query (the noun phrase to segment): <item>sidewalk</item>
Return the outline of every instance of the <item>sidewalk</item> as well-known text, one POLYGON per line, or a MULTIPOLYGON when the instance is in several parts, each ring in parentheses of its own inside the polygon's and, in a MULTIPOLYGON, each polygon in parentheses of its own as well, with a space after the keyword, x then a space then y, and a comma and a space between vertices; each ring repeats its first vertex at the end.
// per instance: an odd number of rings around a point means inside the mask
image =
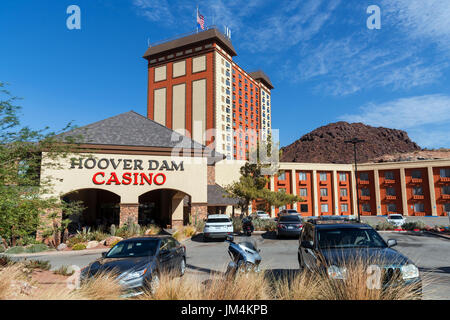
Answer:
POLYGON ((20 258, 32 257, 44 255, 68 255, 66 256, 75 255, 87 255, 96 254, 107 251, 111 248, 101 248, 97 249, 93 248, 95 249, 74 250, 70 251, 61 251, 53 250, 43 251, 35 253, 31 253, 11 254, 7 254, 3 253, 3 255, 20 258))

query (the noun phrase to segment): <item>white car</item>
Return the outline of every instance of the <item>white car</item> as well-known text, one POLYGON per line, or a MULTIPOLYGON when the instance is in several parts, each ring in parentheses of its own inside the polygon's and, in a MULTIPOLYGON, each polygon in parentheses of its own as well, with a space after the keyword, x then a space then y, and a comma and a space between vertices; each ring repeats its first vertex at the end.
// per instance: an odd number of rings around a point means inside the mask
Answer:
POLYGON ((233 234, 233 224, 231 220, 227 215, 223 214, 216 214, 212 215, 208 215, 203 232, 204 241, 213 238, 221 238, 226 239, 227 236, 233 234))
POLYGON ((406 221, 402 215, 400 214, 389 214, 386 219, 387 221, 388 222, 394 225, 394 226, 401 227, 406 221))
POLYGON ((254 213, 254 217, 258 219, 265 220, 266 220, 270 219, 270 215, 267 213, 263 211, 257 211, 254 213))

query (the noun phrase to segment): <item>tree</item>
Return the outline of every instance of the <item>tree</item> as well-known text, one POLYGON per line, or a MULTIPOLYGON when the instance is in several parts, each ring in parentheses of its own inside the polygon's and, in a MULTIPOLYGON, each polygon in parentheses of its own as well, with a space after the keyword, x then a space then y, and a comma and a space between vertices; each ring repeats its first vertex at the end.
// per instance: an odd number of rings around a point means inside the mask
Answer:
POLYGON ((241 175, 239 180, 226 187, 227 191, 229 192, 231 197, 236 197, 240 199, 239 206, 241 208, 242 212, 248 215, 248 209, 251 202, 255 200, 262 200, 269 206, 278 206, 276 207, 303 201, 303 199, 295 195, 272 191, 266 188, 269 181, 268 178, 261 174, 261 164, 249 163, 248 162, 240 169, 241 175))
MULTIPOLYGON (((79 203, 65 204, 58 198, 46 196, 51 194, 51 181, 43 181, 40 176, 42 152, 46 152, 46 157, 53 159, 67 156, 80 137, 68 137, 63 141, 58 139, 55 132, 49 132, 48 127, 41 130, 33 130, 28 127, 21 127, 19 117, 20 106, 15 105, 17 98, 12 96, 5 88, 5 84, 0 82, 0 236, 5 246, 15 246, 18 239, 26 239, 34 236, 38 228, 42 226, 44 216, 54 221, 57 213, 63 211, 74 213, 80 212, 81 208, 79 203)), ((55 235, 64 224, 53 224, 47 232, 55 235)), ((70 123, 63 131, 70 129, 72 127, 70 123)))

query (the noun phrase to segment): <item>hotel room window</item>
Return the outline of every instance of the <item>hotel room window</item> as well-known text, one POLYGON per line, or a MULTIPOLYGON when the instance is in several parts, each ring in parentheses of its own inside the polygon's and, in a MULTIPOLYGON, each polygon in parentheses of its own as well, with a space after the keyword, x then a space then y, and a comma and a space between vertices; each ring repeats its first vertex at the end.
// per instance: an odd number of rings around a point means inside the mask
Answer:
POLYGON ((320 175, 320 181, 327 181, 327 173, 325 173, 321 172, 320 175))
POLYGON ((330 212, 329 211, 328 204, 322 204, 321 207, 321 212, 326 213, 330 212))
POLYGON ((320 191, 320 195, 324 197, 328 196, 328 189, 326 188, 321 188, 320 191))
POLYGON ((307 172, 299 172, 299 180, 301 181, 305 181, 307 180, 306 173, 307 172))

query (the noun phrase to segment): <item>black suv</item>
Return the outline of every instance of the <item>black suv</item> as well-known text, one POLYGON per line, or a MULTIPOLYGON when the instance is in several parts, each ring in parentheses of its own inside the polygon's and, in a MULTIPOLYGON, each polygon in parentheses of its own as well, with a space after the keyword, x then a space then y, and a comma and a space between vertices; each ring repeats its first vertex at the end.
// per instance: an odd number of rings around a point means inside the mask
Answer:
POLYGON ((397 244, 396 240, 391 239, 386 243, 376 230, 369 225, 347 220, 335 221, 317 219, 316 221, 309 221, 303 225, 303 229, 299 240, 298 259, 301 270, 306 269, 313 272, 322 272, 332 279, 345 279, 347 274, 347 267, 352 262, 361 260, 367 266, 375 264, 381 269, 382 281, 383 286, 392 285, 395 279, 396 284, 415 284, 421 288, 421 281, 418 268, 406 257, 397 251, 391 248, 397 244))

